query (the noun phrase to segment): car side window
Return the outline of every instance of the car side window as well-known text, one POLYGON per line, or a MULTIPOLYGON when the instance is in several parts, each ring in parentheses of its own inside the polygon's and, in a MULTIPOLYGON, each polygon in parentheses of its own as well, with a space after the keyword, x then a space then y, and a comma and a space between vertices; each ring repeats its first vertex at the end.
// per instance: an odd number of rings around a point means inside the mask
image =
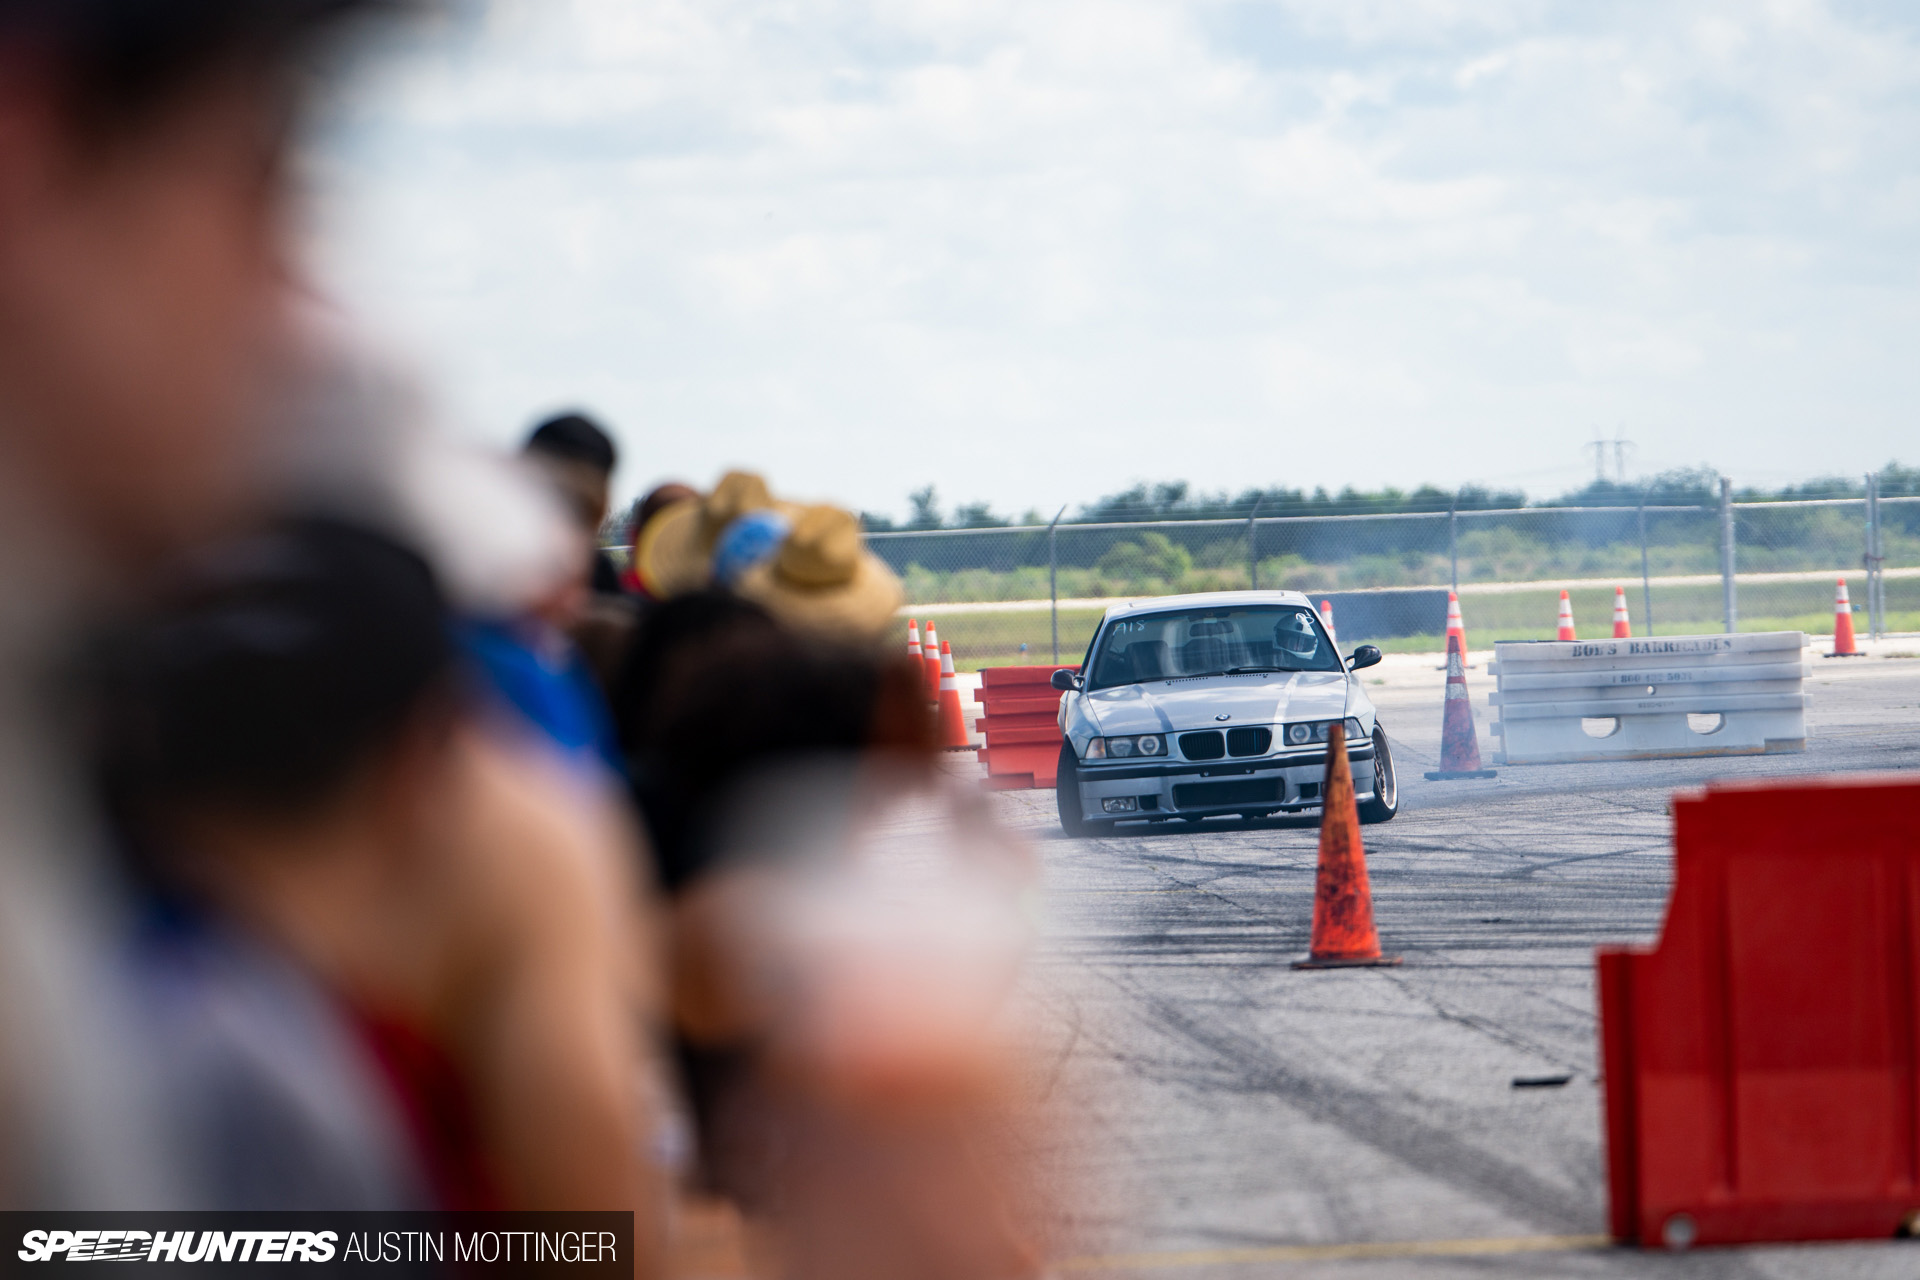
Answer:
POLYGON ((1108 637, 1099 650, 1098 662, 1092 673, 1091 686, 1100 687, 1133 682, 1137 677, 1133 675, 1132 656, 1132 646, 1119 643, 1122 637, 1116 634, 1108 637))

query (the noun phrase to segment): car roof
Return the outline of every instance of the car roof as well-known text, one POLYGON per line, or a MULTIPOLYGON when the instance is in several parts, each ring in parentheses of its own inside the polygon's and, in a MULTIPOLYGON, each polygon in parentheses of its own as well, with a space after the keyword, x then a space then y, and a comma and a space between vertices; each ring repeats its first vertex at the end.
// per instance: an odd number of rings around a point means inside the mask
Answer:
POLYGON ((1197 607, 1274 604, 1313 607, 1308 597, 1297 591, 1263 591, 1245 590, 1196 593, 1140 599, 1109 606, 1103 618, 1103 623, 1120 616, 1178 610, 1197 607))

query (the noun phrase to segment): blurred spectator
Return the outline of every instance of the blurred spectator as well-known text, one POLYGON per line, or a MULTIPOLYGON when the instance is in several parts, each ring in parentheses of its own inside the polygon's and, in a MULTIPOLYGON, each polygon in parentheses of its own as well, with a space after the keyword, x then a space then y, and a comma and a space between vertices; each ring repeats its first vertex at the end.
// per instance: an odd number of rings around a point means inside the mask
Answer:
MULTIPOLYGON (((182 849, 184 828, 208 808, 238 808, 253 815, 317 813, 448 678, 451 656, 442 613, 424 563, 379 539, 320 524, 242 543, 202 566, 192 598, 125 635, 105 679, 101 752, 123 844, 154 905, 135 952, 144 1026, 151 1029, 149 1070, 168 1087, 170 1150, 213 1206, 252 1209, 430 1208, 429 1150, 410 1151, 401 1100, 382 1087, 379 1063, 342 1005, 267 932, 221 916, 195 893, 217 879, 182 849)), ((282 856, 299 857, 279 838, 282 856)))
POLYGON ((0 0, 0 412, 0 1118, 0 1202, 10 1206, 157 1207, 192 1203, 199 1190, 171 1163, 111 971, 126 894, 104 858, 63 671, 80 628, 137 584, 145 567, 236 517, 257 497, 269 423, 289 360, 291 142, 317 50, 357 11, 394 6, 339 0, 0 0))
POLYGON ((531 433, 523 451, 570 516, 577 569, 559 574, 534 597, 511 609, 476 613, 462 625, 463 641, 505 703, 566 753, 596 758, 616 775, 624 772, 605 704, 605 690, 631 638, 636 620, 633 603, 620 583, 618 570, 597 543, 607 513, 609 482, 618 457, 612 439, 587 417, 573 412, 546 420, 531 433))
POLYGON ((522 452, 536 464, 563 496, 589 542, 591 561, 589 587, 597 594, 618 595, 622 589, 617 568, 597 543, 609 510, 611 478, 618 461, 616 446, 604 429, 581 413, 568 413, 545 420, 530 434, 522 452))
POLYGON ((659 484, 636 502, 632 514, 629 537, 629 562, 622 574, 623 585, 630 591, 643 598, 652 599, 653 595, 638 571, 640 545, 644 532, 656 516, 675 503, 700 498, 698 492, 689 485, 676 481, 659 484))
MULTIPOLYGON (((115 779, 151 874, 320 979, 396 1098, 435 1204, 445 1208, 636 1208, 643 1236, 656 1219, 655 1177, 641 1164, 653 1119, 640 1106, 647 1069, 641 1034, 649 1012, 641 906, 631 873, 631 832, 603 795, 493 735, 466 713, 440 597, 425 562, 383 537, 329 521, 305 520, 226 547, 200 562, 177 603, 141 634, 116 704, 115 779)), ((244 1166, 263 1137, 222 1125, 218 1163, 244 1166)))
POLYGON ((635 617, 614 565, 596 543, 606 516, 611 475, 618 457, 609 435, 585 416, 572 412, 544 421, 530 435, 522 453, 546 480, 570 518, 576 569, 560 572, 531 597, 510 608, 474 612, 461 623, 462 643, 502 702, 569 757, 597 760, 616 778, 625 772, 605 701, 605 688, 631 639, 635 617))
POLYGON ((724 476, 711 495, 667 506, 646 546, 657 582, 713 582, 653 605, 647 626, 631 648, 615 690, 615 717, 638 799, 650 825, 663 884, 675 889, 703 862, 702 810, 742 776, 781 758, 883 749, 931 762, 935 734, 923 697, 924 675, 904 657, 876 645, 904 597, 897 578, 865 548, 857 523, 847 511, 776 501, 759 476, 737 472, 724 476))

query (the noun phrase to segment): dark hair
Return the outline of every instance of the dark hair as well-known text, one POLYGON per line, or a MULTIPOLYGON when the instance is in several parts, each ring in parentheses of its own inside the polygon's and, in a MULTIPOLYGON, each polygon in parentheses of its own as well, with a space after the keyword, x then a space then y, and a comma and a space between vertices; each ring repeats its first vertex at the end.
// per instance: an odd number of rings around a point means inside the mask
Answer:
POLYGON ((567 413, 545 420, 530 434, 525 446, 526 452, 590 465, 603 473, 611 474, 617 463, 617 452, 613 441, 601 427, 591 419, 579 413, 567 413))
POLYGON ((933 722, 925 702, 924 670, 904 657, 814 643, 791 634, 760 606, 720 591, 675 596, 647 613, 612 701, 631 767, 634 794, 650 833, 659 881, 670 893, 710 870, 719 851, 711 839, 732 785, 762 766, 820 755, 882 749, 931 760, 937 753, 933 722))
POLYGON ((631 756, 642 755, 655 735, 660 704, 669 687, 684 677, 683 667, 691 658, 746 641, 777 642, 782 635, 778 622, 762 607, 731 593, 715 589, 692 592, 659 603, 649 610, 627 653, 609 700, 622 747, 631 756))
POLYGON ((215 801, 264 812, 291 812, 325 799, 373 752, 389 741, 451 668, 447 613, 431 571, 418 555, 378 534, 328 519, 302 519, 218 549, 194 566, 176 600, 128 637, 114 670, 106 713, 109 778, 132 804, 215 801))
POLYGON ((408 8, 407 0, 0 0, 0 46, 25 43, 45 52, 70 109, 84 126, 107 129, 133 123, 161 108, 202 79, 240 62, 272 66, 295 61, 350 16, 408 8))

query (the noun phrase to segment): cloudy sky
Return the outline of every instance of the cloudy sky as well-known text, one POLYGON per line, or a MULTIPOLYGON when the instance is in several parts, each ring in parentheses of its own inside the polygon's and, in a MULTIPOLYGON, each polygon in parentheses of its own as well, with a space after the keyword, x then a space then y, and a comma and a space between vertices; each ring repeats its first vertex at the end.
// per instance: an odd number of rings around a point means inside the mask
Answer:
POLYGON ((1489 482, 1549 495, 1592 475, 1582 446, 1600 435, 1636 442, 1629 475, 1704 463, 1756 484, 1920 459, 1920 22, 1912 6, 1812 0, 1617 0, 1607 4, 1482 0, 501 0, 386 57, 338 113, 321 155, 317 269, 333 294, 423 363, 460 429, 506 442, 541 410, 580 404, 606 417, 626 447, 621 488, 751 464, 793 494, 900 512, 906 491, 932 481, 945 499, 1051 511, 1142 480, 1184 478, 1203 488, 1489 482))

